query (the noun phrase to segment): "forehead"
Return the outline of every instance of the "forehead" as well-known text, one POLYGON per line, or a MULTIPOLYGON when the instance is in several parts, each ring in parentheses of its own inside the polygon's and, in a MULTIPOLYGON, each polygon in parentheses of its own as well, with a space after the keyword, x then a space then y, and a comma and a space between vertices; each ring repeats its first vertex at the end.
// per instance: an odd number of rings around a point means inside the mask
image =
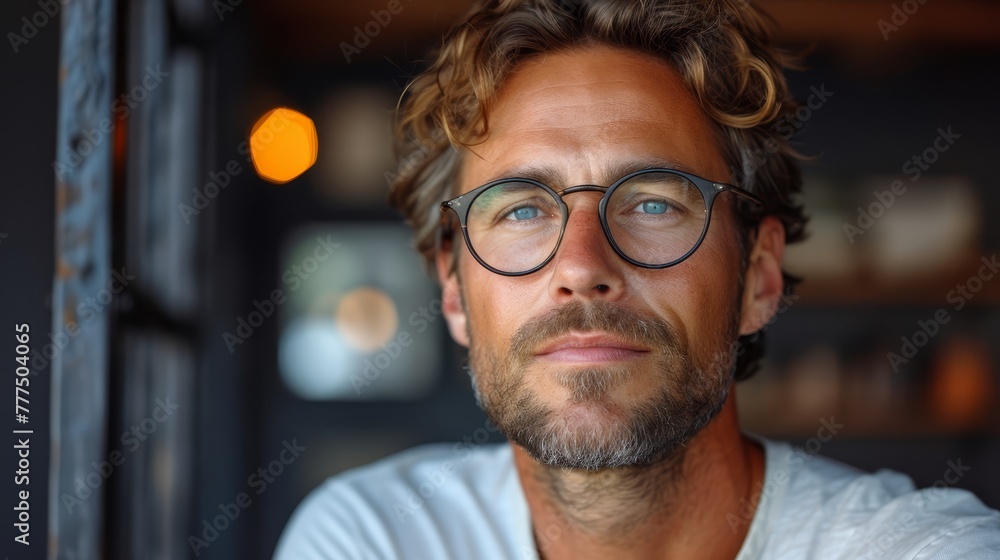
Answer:
POLYGON ((462 191, 524 169, 543 170, 536 178, 550 182, 592 182, 607 184, 618 178, 608 175, 631 164, 655 161, 718 180, 728 179, 712 123, 686 86, 681 76, 664 60, 632 50, 607 46, 588 46, 560 52, 542 54, 521 63, 502 85, 489 116, 490 132, 486 139, 465 152, 460 177, 462 191))

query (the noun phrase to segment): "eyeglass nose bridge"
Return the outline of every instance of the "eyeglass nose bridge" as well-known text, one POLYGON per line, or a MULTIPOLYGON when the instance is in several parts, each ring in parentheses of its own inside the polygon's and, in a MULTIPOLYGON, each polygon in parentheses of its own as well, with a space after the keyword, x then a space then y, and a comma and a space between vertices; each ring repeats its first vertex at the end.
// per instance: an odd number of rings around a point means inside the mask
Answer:
POLYGON ((624 254, 616 241, 615 241, 605 218, 605 210, 608 199, 608 194, 614 186, 604 186, 589 184, 582 184, 569 187, 559 191, 552 190, 557 195, 564 212, 562 227, 559 236, 551 253, 541 264, 534 268, 531 272, 541 269, 554 259, 561 247, 566 232, 567 222, 569 218, 569 209, 564 200, 565 195, 583 192, 599 192, 603 195, 598 207, 598 217, 605 239, 614 252, 627 261, 634 262, 631 258, 624 254))
MULTIPOLYGON (((603 196, 598 207, 598 217, 600 221, 607 240, 616 251, 618 250, 605 221, 604 216, 604 210, 606 205, 608 194, 612 187, 588 184, 584 184, 569 187, 560 191, 554 191, 559 198, 561 203, 565 208, 566 214, 564 218, 563 229, 564 234, 568 217, 568 208, 563 200, 566 195, 581 192, 600 192, 603 196)), ((562 233, 558 242, 552 256, 553 256, 561 244, 562 238, 562 233)))
POLYGON ((561 191, 556 191, 556 194, 562 197, 568 194, 572 194, 578 192, 584 192, 591 191, 600 192, 605 195, 610 188, 596 185, 583 184, 585 185, 580 185, 569 187, 561 191))
MULTIPOLYGON (((607 187, 598 185, 586 184, 569 187, 560 191, 553 191, 559 198, 561 205, 566 206, 564 199, 565 195, 581 192, 600 192, 603 196, 598 208, 598 214, 601 221, 602 227, 605 231, 610 243, 611 239, 610 233, 607 229, 603 215, 604 210, 608 197, 608 193, 612 187, 607 187)), ((566 219, 568 219, 568 208, 566 208, 566 219)), ((564 222, 563 226, 564 230, 566 225, 564 222)))

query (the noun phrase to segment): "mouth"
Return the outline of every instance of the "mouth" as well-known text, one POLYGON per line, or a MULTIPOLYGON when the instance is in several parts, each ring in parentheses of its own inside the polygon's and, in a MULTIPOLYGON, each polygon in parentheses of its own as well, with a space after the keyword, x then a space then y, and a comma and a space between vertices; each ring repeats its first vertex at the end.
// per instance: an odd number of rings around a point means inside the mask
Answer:
POLYGON ((552 362, 569 363, 594 363, 611 362, 636 359, 643 357, 650 352, 648 348, 625 341, 611 335, 603 333, 573 333, 558 338, 546 344, 535 354, 536 358, 552 362))

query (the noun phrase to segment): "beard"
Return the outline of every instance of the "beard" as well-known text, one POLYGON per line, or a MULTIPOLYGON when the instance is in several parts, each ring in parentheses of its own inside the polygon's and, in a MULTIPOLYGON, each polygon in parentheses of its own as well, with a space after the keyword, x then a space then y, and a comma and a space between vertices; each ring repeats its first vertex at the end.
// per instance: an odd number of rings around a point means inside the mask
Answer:
MULTIPOLYGON (((575 301, 536 318, 521 326, 512 337, 509 351, 503 354, 488 345, 470 344, 470 370, 477 403, 504 435, 527 451, 538 462, 547 466, 591 470, 629 466, 643 466, 679 458, 687 443, 723 408, 733 381, 736 347, 725 342, 737 340, 738 319, 733 312, 719 340, 724 347, 705 363, 695 363, 686 343, 669 323, 599 300, 587 304, 575 301), (525 380, 535 351, 552 338, 571 332, 602 331, 651 350, 652 364, 618 363, 586 368, 567 368, 548 373, 567 392, 569 408, 586 410, 582 417, 546 406, 525 380), (614 400, 613 392, 637 376, 653 376, 640 386, 653 387, 626 405, 614 400)), ((470 325, 470 342, 474 333, 470 325)))

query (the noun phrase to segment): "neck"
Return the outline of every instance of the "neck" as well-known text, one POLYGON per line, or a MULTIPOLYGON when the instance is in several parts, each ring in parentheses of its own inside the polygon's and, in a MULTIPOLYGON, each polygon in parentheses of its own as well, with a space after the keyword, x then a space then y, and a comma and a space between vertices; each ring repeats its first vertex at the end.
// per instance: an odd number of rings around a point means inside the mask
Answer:
POLYGON ((513 446, 515 463, 529 508, 540 556, 548 560, 623 557, 639 559, 673 557, 732 558, 737 555, 750 523, 731 524, 731 514, 744 519, 748 503, 755 507, 763 476, 763 453, 759 446, 740 435, 732 394, 721 412, 684 447, 674 454, 651 465, 589 471, 542 466, 517 445, 513 446))

